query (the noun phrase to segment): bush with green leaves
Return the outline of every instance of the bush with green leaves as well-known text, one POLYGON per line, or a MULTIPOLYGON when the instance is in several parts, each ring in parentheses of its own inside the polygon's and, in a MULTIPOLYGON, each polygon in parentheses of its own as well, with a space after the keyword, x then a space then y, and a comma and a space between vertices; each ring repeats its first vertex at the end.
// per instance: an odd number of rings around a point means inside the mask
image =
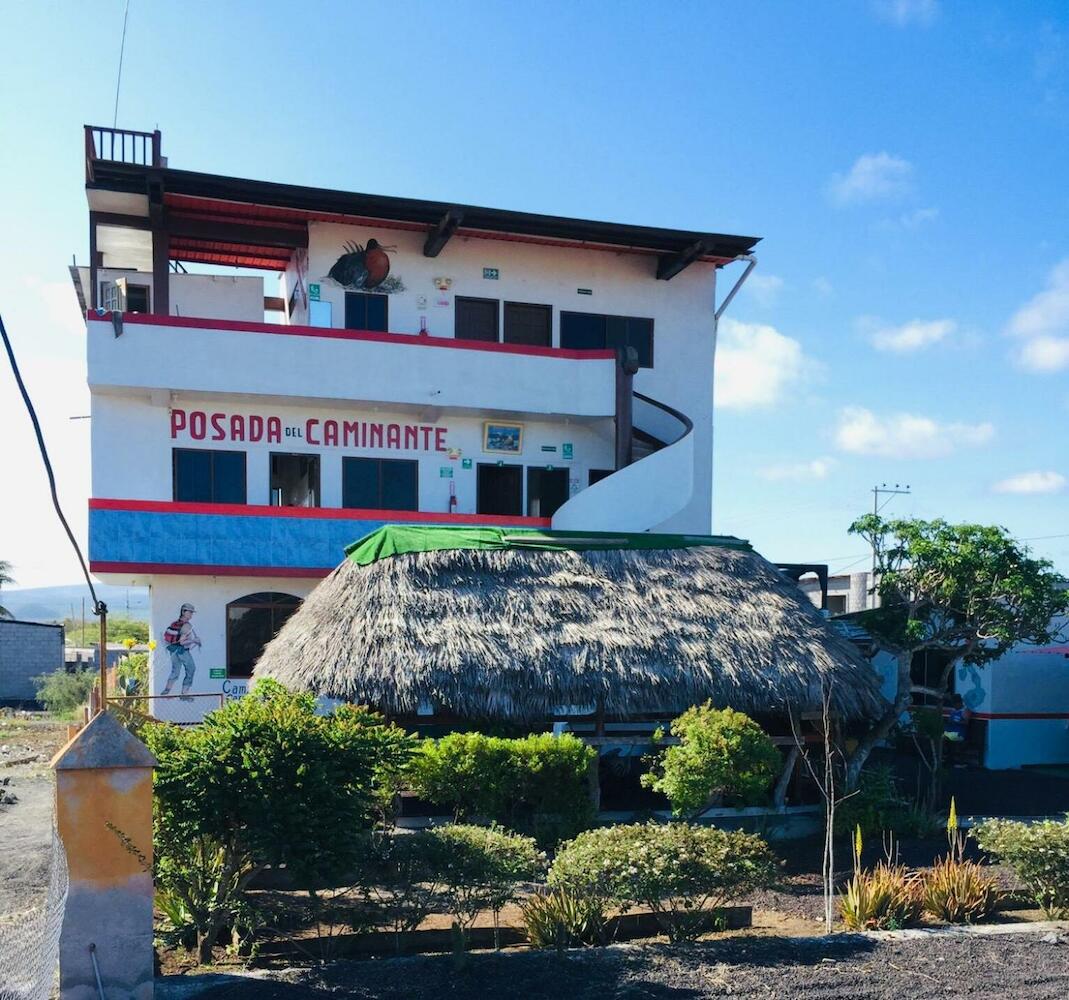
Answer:
POLYGON ((840 899, 840 911, 845 925, 852 930, 895 930, 911 926, 919 920, 923 911, 923 887, 920 879, 901 866, 890 862, 880 862, 867 871, 861 869, 859 863, 855 860, 855 870, 840 899))
POLYGON ((99 677, 99 673, 93 668, 68 672, 62 669, 34 678, 37 700, 43 704, 48 712, 58 716, 71 716, 87 703, 91 692, 99 677))
POLYGON ((925 911, 931 915, 952 924, 973 924, 984 920, 997 910, 999 899, 997 879, 989 874, 990 870, 974 861, 964 860, 961 856, 953 854, 936 862, 933 867, 922 874, 922 898, 925 911))
POLYGON ((756 835, 682 823, 621 825, 586 831, 559 849, 548 876, 549 884, 597 901, 603 907, 648 906, 672 942, 692 940, 710 926, 718 909, 737 896, 774 883, 778 865, 766 843, 756 835))
POLYGON ((265 866, 284 864, 300 885, 312 888, 353 869, 360 855, 361 833, 373 825, 378 808, 377 789, 405 767, 414 749, 414 739, 367 709, 344 706, 329 715, 318 715, 312 695, 290 693, 273 681, 258 681, 249 694, 208 715, 200 726, 186 728, 163 724, 147 725, 142 737, 156 757, 154 835, 157 886, 181 901, 194 920, 201 961, 211 961, 211 947, 220 931, 237 918, 248 882, 265 866))
POLYGON ((837 805, 835 817, 835 832, 842 835, 851 834, 859 827, 865 837, 892 831, 899 833, 908 832, 901 829, 903 822, 910 810, 910 803, 900 792, 892 768, 884 766, 871 766, 862 772, 857 790, 837 805))
POLYGON ((488 910, 493 914, 495 947, 499 946, 499 915, 502 908, 515 898, 520 885, 540 879, 545 869, 545 858, 539 851, 533 838, 512 833, 495 826, 488 827, 460 824, 450 824, 430 829, 428 836, 436 843, 435 856, 440 865, 440 877, 450 909, 460 929, 462 943, 466 942, 467 934, 479 913, 488 910))
POLYGON ((587 775, 598 754, 573 735, 536 734, 514 740, 477 733, 454 733, 437 740, 425 740, 410 770, 411 790, 432 803, 451 809, 456 820, 484 819, 535 837, 541 844, 549 846, 584 829, 592 821, 593 811, 587 775))
POLYGON ((374 833, 364 841, 365 853, 361 860, 361 889, 369 911, 368 916, 380 926, 384 925, 393 931, 396 951, 401 951, 402 935, 415 930, 442 901, 444 891, 442 878, 446 868, 448 840, 428 831, 418 831, 411 833, 374 833))
MULTIPOLYGON (((671 723, 671 732, 680 742, 666 748, 649 773, 642 776, 642 784, 664 794, 670 800, 674 815, 695 818, 711 806, 724 799, 736 800, 746 805, 765 802, 770 787, 782 768, 782 757, 766 733, 747 715, 729 708, 715 709, 708 703, 688 709, 671 723)), ((660 729, 654 739, 662 737, 660 729)))
POLYGON ((1030 824, 1017 821, 994 819, 979 824, 971 831, 981 848, 1010 866, 1040 907, 1052 919, 1069 919, 1069 816, 1064 822, 1048 820, 1030 824))

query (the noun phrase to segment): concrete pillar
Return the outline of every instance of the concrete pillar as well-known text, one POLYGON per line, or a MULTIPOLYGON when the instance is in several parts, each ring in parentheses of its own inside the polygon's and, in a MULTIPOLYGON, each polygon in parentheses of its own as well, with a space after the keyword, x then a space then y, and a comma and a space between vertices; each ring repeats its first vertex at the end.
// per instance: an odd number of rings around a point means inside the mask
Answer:
POLYGON ((873 603, 873 598, 868 594, 869 572, 857 572, 850 575, 850 586, 847 604, 847 611, 851 613, 868 609, 873 603))
POLYGON ((108 712, 97 714, 51 761, 56 773, 57 827, 68 857, 69 890, 60 943, 60 983, 62 1000, 99 1000, 91 952, 93 945, 104 991, 107 1000, 152 1000, 153 988, 152 770, 156 762, 149 750, 108 712))

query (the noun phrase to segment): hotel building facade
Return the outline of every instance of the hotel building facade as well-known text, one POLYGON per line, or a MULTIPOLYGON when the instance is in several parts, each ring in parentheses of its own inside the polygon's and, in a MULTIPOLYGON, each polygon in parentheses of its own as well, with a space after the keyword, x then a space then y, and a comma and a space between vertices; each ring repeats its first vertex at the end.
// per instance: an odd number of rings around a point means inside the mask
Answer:
POLYGON ((710 533, 712 513, 713 372, 718 318, 754 265, 754 238, 580 220, 270 183, 181 170, 168 165, 158 133, 85 127, 90 264, 70 269, 87 322, 88 379, 92 398, 92 498, 88 507, 91 572, 106 582, 151 588, 152 692, 242 695, 262 647, 310 590, 342 559, 343 546, 385 523, 494 525, 586 530, 710 533))

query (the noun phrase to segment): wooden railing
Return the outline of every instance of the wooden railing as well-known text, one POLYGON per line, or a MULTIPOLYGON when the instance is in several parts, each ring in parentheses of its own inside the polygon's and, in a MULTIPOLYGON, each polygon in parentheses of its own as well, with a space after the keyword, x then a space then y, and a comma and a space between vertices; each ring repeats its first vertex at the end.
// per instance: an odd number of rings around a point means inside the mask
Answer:
POLYGON ((94 180, 94 164, 98 161, 108 161, 147 166, 162 166, 161 131, 145 132, 99 126, 85 125, 84 129, 85 139, 86 181, 94 180))

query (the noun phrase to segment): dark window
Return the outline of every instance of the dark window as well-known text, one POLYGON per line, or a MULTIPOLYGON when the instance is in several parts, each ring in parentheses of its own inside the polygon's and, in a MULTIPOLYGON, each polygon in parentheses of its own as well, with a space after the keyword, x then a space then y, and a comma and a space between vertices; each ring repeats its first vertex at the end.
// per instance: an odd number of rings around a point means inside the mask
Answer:
POLYGON ((611 349, 630 346, 636 349, 640 367, 653 368, 653 319, 572 312, 561 312, 561 347, 580 350, 611 349))
POLYGON ((540 467, 527 467, 527 491, 528 515, 538 517, 552 517, 561 506, 568 500, 569 488, 569 474, 567 469, 547 469, 540 467))
POLYGON ((499 301, 494 299, 464 297, 456 296, 455 301, 455 337, 461 339, 497 342, 499 338, 499 301))
POLYGON ((847 610, 847 597, 844 595, 829 595, 827 599, 827 610, 832 615, 836 615, 845 614, 847 610))
POLYGON ((552 306, 506 302, 504 306, 504 343, 550 347, 552 343, 552 306))
POLYGON ((175 501, 238 504, 246 504, 246 453, 238 451, 202 450, 196 449, 173 449, 173 496, 175 501))
POLYGON ((388 330, 388 295, 354 292, 345 292, 345 329, 384 332, 388 330))
POLYGON ((612 475, 614 470, 600 469, 590 469, 588 473, 588 486, 592 486, 596 483, 609 476, 612 475))
POLYGON ((320 456, 303 454, 285 454, 273 453, 270 457, 271 464, 270 501, 271 506, 292 507, 319 507, 320 473, 320 456))
POLYGON ((520 465, 479 464, 477 483, 477 513, 482 514, 520 516, 523 512, 523 499, 522 495, 523 469, 520 465))
POLYGON ((413 460, 396 460, 347 457, 342 461, 342 506, 346 508, 418 511, 418 462, 413 460))
POLYGON ((150 312, 150 291, 148 286, 127 284, 126 289, 126 298, 125 307, 127 312, 146 313, 150 312))
POLYGON ((245 596, 227 604, 226 660, 228 677, 250 678, 255 664, 266 646, 277 634, 285 622, 301 604, 301 599, 291 595, 273 592, 263 592, 245 596))

